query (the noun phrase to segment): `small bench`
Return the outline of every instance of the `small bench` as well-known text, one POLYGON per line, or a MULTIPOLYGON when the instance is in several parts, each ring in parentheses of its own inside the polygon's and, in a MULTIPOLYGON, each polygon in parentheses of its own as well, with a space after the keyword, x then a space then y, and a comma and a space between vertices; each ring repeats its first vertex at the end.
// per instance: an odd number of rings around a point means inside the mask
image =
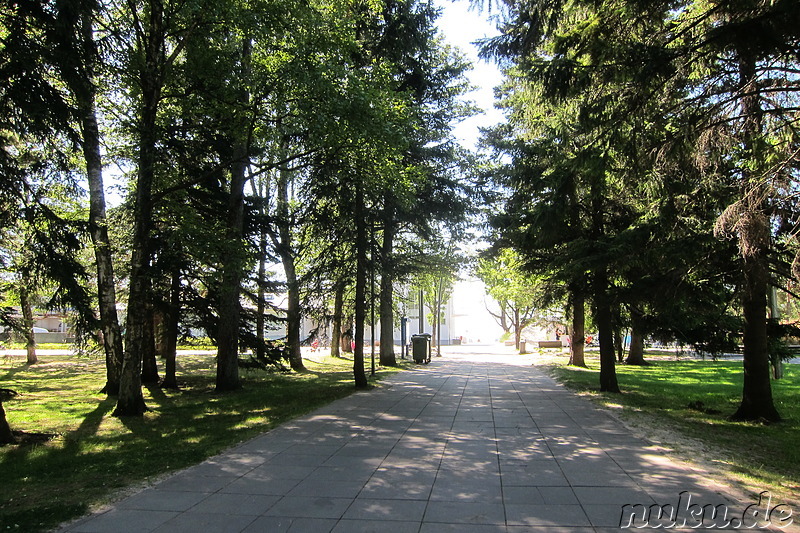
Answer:
POLYGON ((563 344, 561 340, 541 340, 537 343, 539 348, 562 348, 563 344))

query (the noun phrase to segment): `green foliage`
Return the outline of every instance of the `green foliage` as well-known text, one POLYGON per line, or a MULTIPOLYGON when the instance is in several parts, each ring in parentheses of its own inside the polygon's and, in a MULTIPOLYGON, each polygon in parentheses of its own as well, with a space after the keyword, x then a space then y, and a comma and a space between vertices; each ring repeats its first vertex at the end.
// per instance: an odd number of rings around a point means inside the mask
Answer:
POLYGON ((526 271, 522 257, 514 249, 504 248, 498 251, 490 251, 485 257, 479 258, 475 272, 485 285, 487 294, 498 303, 500 316, 493 314, 503 328, 513 327, 517 339, 526 326, 544 318, 548 304, 552 299, 540 278, 526 271))
POLYGON ((487 293, 500 303, 511 303, 515 307, 531 307, 535 297, 535 281, 532 276, 524 272, 522 260, 514 250, 506 248, 500 251, 492 257, 482 258, 478 261, 476 273, 486 286, 487 293))
POLYGON ((797 33, 779 21, 797 6, 746 3, 719 10, 704 2, 644 3, 621 0, 607 3, 507 1, 508 16, 501 37, 485 43, 484 53, 508 62, 507 79, 502 95, 509 122, 487 135, 488 144, 511 161, 495 170, 495 181, 508 191, 503 212, 491 218, 499 246, 512 246, 523 257, 526 267, 546 277, 550 294, 588 290, 587 281, 604 269, 610 277, 609 297, 624 323, 626 314, 642 316, 645 330, 661 338, 675 338, 712 352, 729 349, 741 334, 740 308, 732 300, 742 286, 736 254, 756 245, 719 241, 712 233, 746 236, 754 198, 767 198, 766 215, 772 217, 776 243, 770 260, 785 277, 792 253, 785 235, 796 231, 797 209, 786 205, 786 191, 797 189, 797 165, 790 154, 799 146, 795 128, 789 126, 787 112, 796 105, 796 92, 786 82, 787 57, 798 48, 797 33), (742 109, 748 93, 734 58, 750 55, 767 59, 755 66, 764 121, 757 140, 745 141, 756 152, 748 153, 739 133, 750 115, 763 115, 742 109), (775 40, 746 40, 744 27, 771 27, 775 40), (740 201, 743 175, 758 176, 740 201), (766 97, 773 87, 785 100, 766 97))

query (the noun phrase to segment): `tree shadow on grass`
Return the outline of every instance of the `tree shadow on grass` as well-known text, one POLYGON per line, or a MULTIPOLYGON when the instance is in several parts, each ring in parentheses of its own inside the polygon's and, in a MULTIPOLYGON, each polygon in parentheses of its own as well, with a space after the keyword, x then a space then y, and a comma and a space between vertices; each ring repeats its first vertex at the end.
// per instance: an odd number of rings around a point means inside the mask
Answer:
POLYGON ((22 441, 2 456, 0 468, 4 473, 4 480, 13 486, 18 486, 20 480, 25 479, 25 490, 27 497, 41 503, 31 507, 25 498, 10 498, 0 506, 0 522, 11 524, 25 524, 25 529, 32 531, 50 529, 66 519, 83 514, 88 511, 88 504, 75 494, 81 492, 70 484, 75 472, 91 468, 92 456, 84 453, 84 442, 97 434, 104 418, 114 407, 115 399, 106 398, 84 417, 79 426, 64 436, 63 447, 58 442, 48 443, 59 435, 23 432, 22 441), (52 485, 59 487, 58 491, 52 492, 52 485))
POLYGON ((76 429, 65 435, 65 442, 64 451, 75 454, 80 452, 80 441, 97 434, 104 418, 112 411, 116 404, 116 398, 112 397, 106 397, 98 403, 94 410, 87 414, 76 429))
MULTIPOLYGON (((159 385, 155 384, 148 384, 144 386, 149 393, 150 399, 156 402, 159 408, 167 408, 175 406, 175 400, 165 393, 163 388, 159 385)), ((175 394, 181 394, 181 390, 175 390, 175 394)))
MULTIPOLYGON (((181 375, 183 389, 179 392, 166 391, 149 386, 145 397, 155 410, 142 417, 109 419, 116 400, 104 396, 95 403, 93 395, 89 397, 90 404, 80 411, 76 421, 79 425, 65 434, 63 445, 58 439, 41 446, 32 446, 3 455, 0 469, 9 488, 24 484, 27 501, 14 493, 0 489, 0 522, 25 524, 28 531, 42 531, 56 526, 59 522, 83 513, 89 504, 105 501, 126 485, 197 463, 240 441, 247 439, 332 400, 346 396, 354 391, 351 371, 337 371, 329 367, 323 370, 317 368, 306 374, 243 374, 244 389, 222 394, 213 391, 213 374, 181 375)), ((74 384, 64 381, 64 390, 94 390, 95 381, 83 379, 74 384)), ((85 395, 65 396, 65 407, 82 405, 85 395)), ((46 376, 55 377, 68 370, 54 365, 46 376)), ((206 360, 198 360, 198 367, 208 366, 206 360)), ((54 395, 48 391, 43 396, 52 400, 54 395)), ((79 377, 81 372, 75 367, 74 376, 79 377)), ((28 380, 35 380, 34 376, 23 376, 28 380)))
POLYGON ((8 368, 0 377, 0 383, 8 382, 20 373, 28 371, 34 368, 30 365, 22 364, 21 365, 8 368))

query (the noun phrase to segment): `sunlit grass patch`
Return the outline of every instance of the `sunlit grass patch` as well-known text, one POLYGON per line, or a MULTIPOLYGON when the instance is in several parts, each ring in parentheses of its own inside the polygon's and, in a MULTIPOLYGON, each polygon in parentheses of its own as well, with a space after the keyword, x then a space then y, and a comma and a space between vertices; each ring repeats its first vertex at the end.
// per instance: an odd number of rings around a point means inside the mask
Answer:
MULTIPOLYGON (((41 362, 30 366, 19 360, 0 362, 0 381, 2 387, 16 390, 20 395, 4 404, 11 429, 28 433, 39 432, 49 434, 49 440, 38 444, 0 447, 0 531, 34 532, 47 530, 115 496, 120 489, 143 482, 149 478, 189 466, 286 421, 353 392, 352 360, 328 358, 305 362, 309 371, 305 373, 271 373, 259 370, 241 370, 242 390, 218 394, 214 389, 214 355, 203 354, 189 355, 180 354, 178 359, 180 391, 145 386, 145 399, 150 410, 142 418, 121 419, 111 416, 116 401, 99 393, 105 382, 105 368, 102 360, 73 356, 40 356, 41 362)), ((378 378, 396 370, 379 368, 378 378)))
MULTIPOLYGON (((555 377, 570 388, 587 393, 605 406, 623 406, 622 413, 637 414, 634 423, 665 435, 665 430, 675 430, 676 440, 682 435, 703 443, 710 455, 694 458, 726 465, 736 478, 752 490, 770 490, 792 501, 800 501, 800 448, 797 444, 800 433, 800 369, 795 365, 786 365, 784 379, 772 381, 774 402, 785 421, 775 424, 730 421, 729 416, 735 412, 741 400, 742 390, 742 365, 741 361, 684 360, 678 361, 656 360, 644 367, 618 365, 616 369, 622 394, 597 393, 599 381, 599 359, 592 354, 587 357, 587 370, 567 366, 565 358, 547 360, 547 366, 555 377)), ((682 454, 692 456, 696 451, 683 449, 682 454)), ((672 446, 678 442, 666 442, 672 446)))

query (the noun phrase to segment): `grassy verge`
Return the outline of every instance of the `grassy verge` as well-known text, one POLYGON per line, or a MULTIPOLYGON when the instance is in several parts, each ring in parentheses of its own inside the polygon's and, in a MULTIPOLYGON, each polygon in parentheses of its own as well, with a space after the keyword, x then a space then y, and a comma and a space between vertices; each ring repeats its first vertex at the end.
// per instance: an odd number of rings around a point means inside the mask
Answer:
POLYGON ((566 357, 545 356, 547 367, 556 378, 570 388, 592 396, 596 401, 621 413, 622 418, 643 430, 647 434, 678 450, 685 457, 706 465, 713 465, 722 474, 746 490, 756 493, 766 489, 788 501, 800 501, 800 385, 800 368, 796 365, 787 365, 784 379, 772 382, 774 400, 785 421, 773 425, 733 422, 727 419, 736 409, 741 399, 742 385, 742 362, 688 360, 678 361, 658 360, 645 367, 618 365, 617 372, 622 394, 596 393, 598 387, 599 359, 587 356, 587 369, 566 366, 566 357))
MULTIPOLYGON (((169 391, 153 387, 145 390, 145 399, 151 410, 141 419, 120 419, 110 416, 116 402, 96 392, 104 385, 104 367, 101 361, 67 356, 41 356, 39 364, 28 366, 18 362, 0 364, 0 383, 19 392, 19 397, 4 403, 11 429, 31 434, 35 432, 56 434, 49 441, 0 448, 0 532, 35 532, 51 529, 63 521, 82 515, 95 506, 111 500, 124 488, 141 483, 152 477, 189 466, 290 419, 353 392, 352 361, 328 358, 305 362, 310 371, 303 374, 272 374, 260 371, 242 371, 243 390, 219 395, 213 391, 214 358, 206 355, 179 356, 181 391, 169 391)), ((379 369, 378 378, 396 370, 379 369)))
MULTIPOLYGON (((74 344, 70 343, 39 343, 36 345, 37 349, 50 350, 71 350, 74 348, 74 344)), ((10 350, 22 350, 26 349, 26 344, 22 342, 6 342, 1 344, 3 349, 10 350)))

